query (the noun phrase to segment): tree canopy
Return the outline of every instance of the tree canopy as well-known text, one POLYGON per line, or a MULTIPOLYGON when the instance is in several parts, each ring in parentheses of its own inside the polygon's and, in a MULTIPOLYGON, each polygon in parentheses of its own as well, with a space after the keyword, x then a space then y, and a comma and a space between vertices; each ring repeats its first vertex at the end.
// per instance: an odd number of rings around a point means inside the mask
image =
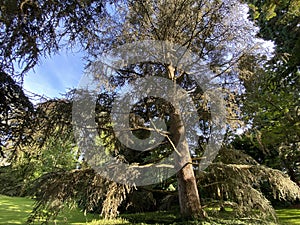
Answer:
POLYGON ((282 1, 278 2, 274 1, 249 1, 252 12, 252 17, 261 28, 259 35, 264 38, 273 41, 275 45, 275 53, 271 60, 266 63, 263 69, 259 70, 252 70, 254 76, 245 83, 247 91, 245 109, 245 114, 248 121, 252 121, 253 126, 257 131, 254 135, 256 144, 262 151, 262 155, 273 155, 273 157, 268 157, 270 162, 269 166, 273 166, 279 169, 287 170, 292 179, 299 184, 299 121, 299 96, 300 78, 299 67, 300 63, 299 52, 299 36, 300 32, 299 23, 300 14, 299 5, 300 1, 282 1))

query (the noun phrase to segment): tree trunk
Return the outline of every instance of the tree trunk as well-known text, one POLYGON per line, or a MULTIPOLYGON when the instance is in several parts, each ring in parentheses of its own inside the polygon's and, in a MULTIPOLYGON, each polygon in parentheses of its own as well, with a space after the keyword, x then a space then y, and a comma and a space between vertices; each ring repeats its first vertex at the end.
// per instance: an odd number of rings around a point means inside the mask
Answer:
MULTIPOLYGON (((181 114, 180 109, 174 106, 174 110, 171 114, 170 135, 171 140, 176 147, 178 153, 175 158, 176 162, 182 167, 177 173, 178 191, 179 200, 181 215, 185 218, 202 218, 206 217, 205 213, 201 207, 200 198, 192 165, 192 162, 189 150, 188 144, 185 137, 185 129, 184 124, 181 118, 181 114)), ((167 68, 169 79, 174 82, 174 100, 179 96, 176 96, 176 88, 175 69, 171 64, 167 68)))
POLYGON ((180 113, 176 108, 175 111, 171 116, 171 120, 170 131, 171 139, 180 154, 176 158, 176 163, 180 163, 178 164, 184 167, 177 173, 178 190, 179 200, 181 215, 185 218, 201 218, 205 217, 205 212, 202 210, 198 190, 194 173, 193 168, 191 162, 192 162, 187 141, 186 142, 184 125, 181 119, 180 113))
POLYGON ((186 218, 204 218, 205 214, 201 207, 200 199, 193 170, 192 165, 188 164, 177 173, 178 190, 180 209, 181 215, 186 218))

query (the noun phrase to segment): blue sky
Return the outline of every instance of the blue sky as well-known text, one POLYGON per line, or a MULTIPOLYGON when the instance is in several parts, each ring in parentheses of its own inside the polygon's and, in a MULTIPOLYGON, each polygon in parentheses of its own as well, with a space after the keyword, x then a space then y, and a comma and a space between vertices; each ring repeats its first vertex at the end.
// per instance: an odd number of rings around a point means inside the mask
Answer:
POLYGON ((50 58, 42 59, 38 65, 25 76, 24 81, 24 86, 25 90, 38 94, 53 98, 56 97, 61 97, 61 94, 65 94, 68 89, 72 88, 76 88, 79 82, 84 70, 84 62, 82 59, 82 54, 78 53, 70 53, 62 52, 59 54, 55 55, 50 58))

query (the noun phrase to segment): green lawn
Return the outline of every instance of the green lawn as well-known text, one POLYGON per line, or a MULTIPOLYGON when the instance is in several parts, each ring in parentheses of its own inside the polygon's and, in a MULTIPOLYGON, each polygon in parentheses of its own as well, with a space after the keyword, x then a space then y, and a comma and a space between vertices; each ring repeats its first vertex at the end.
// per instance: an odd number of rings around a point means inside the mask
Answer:
MULTIPOLYGON (((11 225, 21 224, 25 224, 27 218, 31 211, 34 201, 28 198, 10 197, 0 195, 0 224, 11 225)), ((83 212, 81 212, 77 209, 71 210, 67 209, 61 214, 59 216, 56 221, 51 224, 61 224, 82 225, 87 223, 85 222, 90 222, 98 218, 98 216, 89 214, 90 215, 85 216, 83 212)), ((35 223, 38 224, 40 223, 35 223)))
POLYGON ((300 225, 300 209, 279 209, 281 210, 276 210, 276 212, 279 218, 281 223, 285 225, 300 225))
POLYGON ((14 224, 24 224, 25 221, 32 208, 33 201, 29 199, 23 198, 13 198, 0 195, 0 224, 9 224, 7 225, 14 224))
MULTIPOLYGON (((86 216, 78 209, 72 210, 66 210, 60 215, 56 221, 50 224, 64 225, 68 224, 75 225, 89 225, 130 224, 137 224, 141 225, 154 224, 200 224, 196 222, 188 222, 190 223, 182 222, 177 215, 171 213, 161 212, 148 213, 132 214, 125 214, 121 216, 125 219, 119 219, 110 221, 104 220, 99 220, 99 216, 90 214, 86 216)), ((27 218, 31 211, 34 201, 30 199, 26 198, 10 197, 0 195, 0 224, 10 225, 25 224, 27 218)), ((288 225, 300 225, 300 209, 281 209, 276 211, 280 220, 281 224, 288 225)), ((230 220, 226 220, 217 220, 221 222, 210 222, 205 224, 250 224, 245 222, 241 223, 241 222, 230 220)))

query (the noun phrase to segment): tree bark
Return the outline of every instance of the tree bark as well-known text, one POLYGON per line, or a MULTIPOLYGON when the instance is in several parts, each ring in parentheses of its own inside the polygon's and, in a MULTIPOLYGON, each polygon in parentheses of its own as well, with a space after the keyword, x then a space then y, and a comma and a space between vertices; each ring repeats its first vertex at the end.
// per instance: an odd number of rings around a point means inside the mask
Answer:
POLYGON ((178 190, 179 201, 181 214, 185 218, 205 218, 205 213, 201 207, 200 198, 192 165, 192 161, 190 156, 188 144, 185 137, 185 131, 183 122, 182 122, 179 110, 175 109, 175 112, 171 116, 170 134, 172 142, 176 147, 180 155, 177 154, 176 161, 182 167, 177 174, 178 190))
POLYGON ((180 170, 177 174, 178 190, 180 209, 181 215, 185 218, 204 218, 205 214, 201 207, 200 199, 198 191, 194 174, 193 169, 191 164, 188 164, 180 170))
MULTIPOLYGON (((173 143, 176 147, 177 152, 175 160, 181 167, 177 174, 178 191, 180 210, 182 217, 187 218, 202 218, 206 217, 205 213, 201 206, 200 198, 193 169, 192 162, 187 141, 185 135, 185 127, 183 122, 181 118, 181 113, 179 108, 173 105, 174 109, 170 116, 171 118, 170 131, 170 138, 173 143)), ((176 86, 175 69, 171 64, 167 67, 169 79, 174 82, 174 100, 177 98, 176 93, 176 86)))

